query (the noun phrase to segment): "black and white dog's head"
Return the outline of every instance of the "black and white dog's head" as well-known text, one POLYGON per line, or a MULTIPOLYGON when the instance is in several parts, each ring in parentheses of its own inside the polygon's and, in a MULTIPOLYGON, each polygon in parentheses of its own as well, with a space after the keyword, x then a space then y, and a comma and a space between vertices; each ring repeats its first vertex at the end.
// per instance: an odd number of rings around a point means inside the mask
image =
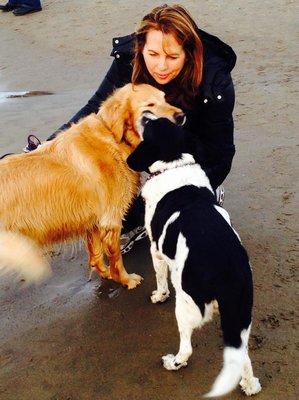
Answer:
MULTIPOLYGON (((130 168, 138 172, 145 171, 153 173, 154 172, 164 170, 172 166, 168 164, 176 163, 174 164, 182 163, 182 165, 186 162, 185 145, 185 135, 183 129, 165 118, 161 118, 154 120, 147 121, 143 134, 143 141, 138 146, 132 154, 128 157, 127 162, 130 168)), ((188 154, 188 161, 193 160, 192 156, 188 154)))

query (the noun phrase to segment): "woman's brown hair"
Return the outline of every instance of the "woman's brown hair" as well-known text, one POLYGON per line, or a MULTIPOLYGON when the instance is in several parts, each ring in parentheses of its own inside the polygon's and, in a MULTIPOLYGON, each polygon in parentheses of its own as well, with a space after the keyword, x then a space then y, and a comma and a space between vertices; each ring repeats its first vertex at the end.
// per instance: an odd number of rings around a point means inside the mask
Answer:
POLYGON ((136 84, 141 83, 149 83, 155 86, 159 86, 149 73, 145 64, 142 52, 146 41, 146 35, 151 30, 159 30, 164 34, 172 34, 183 48, 186 56, 185 62, 182 70, 178 76, 168 84, 160 87, 162 90, 166 91, 166 100, 184 108, 189 108, 192 103, 202 79, 203 69, 203 46, 198 34, 198 30, 194 21, 185 9, 179 5, 168 6, 167 4, 155 8, 148 14, 144 16, 136 32, 135 45, 135 56, 133 62, 132 82, 136 84))

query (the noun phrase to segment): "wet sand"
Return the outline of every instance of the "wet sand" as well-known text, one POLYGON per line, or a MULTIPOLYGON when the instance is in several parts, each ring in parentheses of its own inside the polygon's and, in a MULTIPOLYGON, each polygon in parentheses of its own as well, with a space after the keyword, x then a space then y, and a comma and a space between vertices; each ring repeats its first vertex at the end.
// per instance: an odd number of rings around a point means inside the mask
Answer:
MULTIPOLYGON (((52 259, 54 274, 50 280, 38 287, 23 287, 23 283, 14 283, 7 277, 0 279, 0 399, 11 400, 162 400, 197 399, 208 390, 221 367, 222 357, 222 342, 218 317, 193 336, 194 351, 187 368, 176 372, 165 371, 160 364, 160 356, 178 349, 178 335, 174 313, 174 297, 162 305, 151 305, 149 296, 154 287, 154 275, 149 254, 148 240, 139 243, 125 259, 128 270, 142 274, 145 280, 136 290, 128 291, 110 282, 100 283, 96 276, 88 283, 87 258, 83 247, 64 249, 52 259)), ((298 134, 295 127, 298 122, 296 72, 298 77, 295 1, 232 1, 228 2, 212 1, 182 1, 202 28, 219 36, 236 50, 238 62, 233 74, 236 85, 235 134, 237 151, 232 171, 225 184, 227 195, 225 205, 250 255, 254 272, 255 300, 250 350, 256 376, 260 378, 264 390, 256 398, 263 400, 294 400, 299 397, 296 385, 298 352, 297 306, 295 289, 298 260, 298 134)), ((43 12, 16 18, 10 13, 0 15, 0 92, 45 91, 53 95, 12 98, 0 101, 0 154, 21 150, 24 145, 26 136, 33 133, 44 139, 70 118, 93 94, 111 61, 110 54, 112 37, 127 34, 134 30, 135 22, 158 1, 57 1, 44 1, 43 12)), ((227 399, 238 400, 246 397, 237 388, 227 399)))

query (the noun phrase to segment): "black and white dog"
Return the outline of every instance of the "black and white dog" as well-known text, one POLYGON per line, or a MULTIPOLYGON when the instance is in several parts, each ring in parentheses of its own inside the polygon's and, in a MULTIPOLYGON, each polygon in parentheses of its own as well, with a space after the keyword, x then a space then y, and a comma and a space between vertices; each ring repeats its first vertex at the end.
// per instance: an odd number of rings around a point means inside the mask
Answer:
POLYGON ((258 378, 254 377, 248 351, 248 342, 251 324, 251 314, 253 299, 253 287, 251 270, 247 254, 241 243, 238 235, 232 227, 228 213, 222 208, 218 206, 207 176, 191 154, 185 153, 184 136, 183 130, 166 119, 148 121, 143 134, 143 141, 129 157, 127 161, 129 166, 136 171, 148 171, 150 175, 141 192, 146 202, 145 223, 151 243, 151 253, 157 281, 157 290, 153 291, 151 298, 152 303, 164 302, 169 295, 167 277, 169 268, 173 285, 176 291, 176 307, 175 311, 180 335, 180 347, 177 355, 169 354, 162 358, 164 367, 169 370, 176 370, 187 365, 187 361, 192 353, 191 336, 194 328, 198 328, 211 319, 218 302, 225 346, 224 351, 224 365, 211 390, 205 397, 211 397, 223 395, 234 389, 239 381, 243 391, 249 396, 262 390, 258 378))

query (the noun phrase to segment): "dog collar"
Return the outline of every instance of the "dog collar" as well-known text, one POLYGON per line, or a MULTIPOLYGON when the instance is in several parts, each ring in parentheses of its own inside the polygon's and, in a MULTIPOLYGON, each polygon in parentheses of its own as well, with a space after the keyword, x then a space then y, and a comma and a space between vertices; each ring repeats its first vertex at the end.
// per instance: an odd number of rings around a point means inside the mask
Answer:
MULTIPOLYGON (((155 173, 150 173, 147 179, 148 180, 149 180, 158 175, 162 174, 162 173, 171 170, 169 169, 164 169, 166 170, 159 171, 153 172, 155 173)), ((187 166, 195 165, 195 162, 191 162, 181 165, 171 168, 172 169, 179 168, 187 166)))

